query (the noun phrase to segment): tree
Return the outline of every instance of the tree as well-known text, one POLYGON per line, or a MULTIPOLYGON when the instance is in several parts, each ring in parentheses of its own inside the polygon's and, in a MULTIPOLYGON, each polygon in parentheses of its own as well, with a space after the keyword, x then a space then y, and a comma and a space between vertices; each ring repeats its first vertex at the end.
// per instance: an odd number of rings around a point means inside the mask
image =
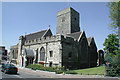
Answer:
POLYGON ((110 27, 111 27, 115 30, 113 31, 117 31, 119 40, 119 49, 118 47, 119 51, 118 57, 119 61, 120 64, 120 1, 118 2, 112 2, 108 3, 107 7, 108 6, 109 7, 109 11, 110 15, 109 16, 112 22, 111 21, 110 27))
MULTIPOLYGON (((110 15, 109 16, 111 20, 110 28, 111 26, 115 32, 116 30, 118 34, 118 38, 119 40, 115 41, 119 44, 116 46, 114 47, 116 47, 114 51, 114 49, 109 50, 109 48, 108 50, 113 53, 109 53, 111 54, 117 54, 115 56, 111 56, 110 54, 111 60, 112 58, 111 62, 112 68, 111 66, 110 76, 112 74, 116 75, 120 75, 120 5, 120 1, 118 2, 112 2, 108 3, 107 7, 108 6, 109 7, 109 11, 110 15), (117 67, 116 65, 117 63, 117 67)), ((114 41, 110 44, 108 44, 111 48, 111 44, 114 44, 115 46, 114 41)), ((105 48, 107 49, 108 47, 105 48)))
POLYGON ((118 51, 119 53, 118 45, 119 47, 119 43, 118 36, 115 34, 109 34, 105 40, 105 43, 104 41, 103 46, 105 46, 104 50, 106 51, 105 57, 106 67, 107 67, 110 67, 109 68, 109 72, 107 69, 107 68, 106 68, 106 70, 108 73, 107 75, 112 76, 119 76, 120 74, 120 66, 118 58, 118 53, 119 55, 118 51))
POLYGON ((117 55, 118 48, 119 44, 119 42, 118 38, 116 34, 109 34, 107 37, 109 38, 106 38, 104 44, 103 42, 103 46, 105 46, 104 51, 108 51, 106 52, 111 53, 114 55, 117 55))
POLYGON ((120 2, 109 2, 107 6, 109 7, 109 14, 110 12, 109 18, 110 18, 112 22, 110 24, 110 28, 111 26, 114 30, 118 30, 120 27, 120 2))

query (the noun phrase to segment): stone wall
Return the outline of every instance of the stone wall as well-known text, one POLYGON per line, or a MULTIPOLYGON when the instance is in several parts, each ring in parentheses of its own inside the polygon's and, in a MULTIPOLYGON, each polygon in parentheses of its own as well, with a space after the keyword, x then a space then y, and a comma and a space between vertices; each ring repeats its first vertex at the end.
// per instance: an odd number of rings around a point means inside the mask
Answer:
POLYGON ((79 49, 78 58, 78 68, 84 68, 88 67, 88 43, 86 38, 85 33, 83 33, 79 42, 79 44, 78 51, 79 49))
POLYGON ((67 8, 58 12, 57 15, 57 23, 56 34, 60 34, 65 35, 63 34, 68 34, 80 31, 79 22, 79 13, 72 8, 70 7, 71 8, 67 8))
POLYGON ((43 43, 47 43, 54 42, 61 40, 61 36, 59 35, 55 35, 57 36, 50 36, 39 38, 33 40, 25 41, 24 45, 26 46, 39 44, 43 43))
POLYGON ((71 33, 78 32, 80 31, 79 22, 79 13, 73 9, 71 7, 71 33))
POLYGON ((16 45, 10 47, 10 52, 9 59, 12 63, 17 64, 18 64, 18 46, 16 45))
POLYGON ((62 66, 65 66, 65 68, 74 69, 72 68, 76 69, 77 68, 78 54, 78 45, 77 47, 78 42, 72 38, 70 37, 62 37, 62 41, 61 39, 62 43, 62 66))
POLYGON ((89 58, 89 67, 93 67, 97 66, 97 60, 98 56, 97 52, 97 48, 93 40, 92 40, 91 44, 88 46, 88 50, 89 58))
POLYGON ((70 18, 71 13, 70 15, 70 9, 68 8, 66 9, 65 9, 61 11, 60 10, 57 14, 57 23, 56 34, 62 34, 63 35, 71 32, 70 25, 71 25, 70 18))
POLYGON ((18 57, 18 49, 17 45, 15 46, 11 46, 10 49, 10 57, 13 59, 17 59, 18 57))
POLYGON ((61 66, 61 43, 60 39, 61 41, 61 36, 59 35, 55 36, 48 37, 42 38, 37 40, 39 41, 35 41, 34 39, 34 42, 27 43, 25 42, 24 48, 29 49, 30 49, 34 50, 35 56, 36 56, 36 51, 35 50, 37 50, 38 48, 38 63, 43 62, 44 64, 44 66, 48 66, 49 68, 50 62, 52 62, 52 66, 61 66), (40 49, 43 47, 45 50, 45 61, 40 61, 40 49), (54 56, 50 57, 50 52, 51 50, 53 54, 52 55, 54 56))

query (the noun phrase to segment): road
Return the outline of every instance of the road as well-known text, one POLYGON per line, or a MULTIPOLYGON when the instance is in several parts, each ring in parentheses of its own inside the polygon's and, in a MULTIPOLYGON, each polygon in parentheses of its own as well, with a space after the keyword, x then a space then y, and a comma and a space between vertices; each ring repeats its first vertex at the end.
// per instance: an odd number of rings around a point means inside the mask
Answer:
POLYGON ((20 71, 16 74, 4 74, 6 73, 2 72, 2 78, 45 78, 47 76, 42 76, 35 74, 34 75, 31 71, 31 73, 23 70, 18 70, 20 71))
POLYGON ((2 78, 42 78, 39 76, 31 73, 27 73, 25 72, 19 71, 17 74, 6 74, 2 72, 2 78))

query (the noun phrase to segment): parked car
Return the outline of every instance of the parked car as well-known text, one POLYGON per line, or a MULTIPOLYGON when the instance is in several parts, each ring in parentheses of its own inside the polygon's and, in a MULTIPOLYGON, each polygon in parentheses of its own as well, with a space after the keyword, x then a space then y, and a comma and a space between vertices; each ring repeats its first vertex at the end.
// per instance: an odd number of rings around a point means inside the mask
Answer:
POLYGON ((17 74, 18 70, 19 69, 12 64, 2 64, 2 70, 0 71, 7 73, 13 73, 17 74))

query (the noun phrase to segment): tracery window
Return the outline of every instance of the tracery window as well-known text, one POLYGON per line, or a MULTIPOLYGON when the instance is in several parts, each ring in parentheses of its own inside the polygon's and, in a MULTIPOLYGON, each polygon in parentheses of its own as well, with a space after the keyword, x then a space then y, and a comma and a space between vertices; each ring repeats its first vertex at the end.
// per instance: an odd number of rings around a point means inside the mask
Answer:
POLYGON ((45 50, 43 46, 40 50, 40 61, 45 61, 45 50))

